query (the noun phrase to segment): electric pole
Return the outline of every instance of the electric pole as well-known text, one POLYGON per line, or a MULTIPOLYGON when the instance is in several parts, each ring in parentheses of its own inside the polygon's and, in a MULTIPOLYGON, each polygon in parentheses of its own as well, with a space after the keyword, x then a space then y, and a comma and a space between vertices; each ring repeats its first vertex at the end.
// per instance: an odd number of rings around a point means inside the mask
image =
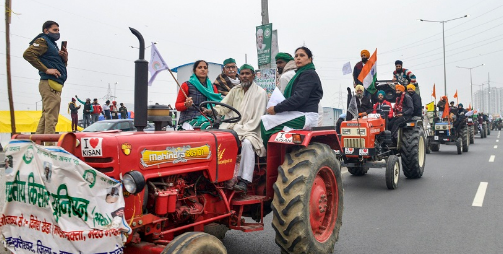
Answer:
MULTIPOLYGON (((262 12, 261 10, 262 21, 262 25, 270 24, 269 23, 268 5, 268 0, 261 0, 261 6, 262 12)), ((264 69, 271 68, 271 63, 268 64, 259 66, 260 69, 264 69)), ((271 62, 272 60, 272 56, 271 58, 271 62)), ((272 31, 271 32, 272 34, 272 31)))
POLYGON ((10 27, 12 10, 11 7, 11 0, 5 0, 5 18, 6 40, 6 53, 7 85, 8 97, 10 110, 11 130, 11 135, 14 135, 16 132, 15 118, 14 109, 12 89, 11 72, 10 49, 10 27))

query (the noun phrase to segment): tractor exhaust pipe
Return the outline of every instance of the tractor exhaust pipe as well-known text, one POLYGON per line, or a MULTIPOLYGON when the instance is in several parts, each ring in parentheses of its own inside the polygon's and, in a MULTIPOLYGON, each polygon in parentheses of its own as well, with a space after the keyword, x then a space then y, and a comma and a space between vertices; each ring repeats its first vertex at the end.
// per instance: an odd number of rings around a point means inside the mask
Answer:
POLYGON ((130 27, 130 31, 138 38, 140 44, 139 47, 139 59, 135 61, 135 73, 134 104, 134 111, 135 115, 134 120, 134 124, 138 131, 142 131, 147 126, 148 92, 148 61, 144 60, 145 52, 145 44, 144 39, 140 32, 135 29, 130 27))

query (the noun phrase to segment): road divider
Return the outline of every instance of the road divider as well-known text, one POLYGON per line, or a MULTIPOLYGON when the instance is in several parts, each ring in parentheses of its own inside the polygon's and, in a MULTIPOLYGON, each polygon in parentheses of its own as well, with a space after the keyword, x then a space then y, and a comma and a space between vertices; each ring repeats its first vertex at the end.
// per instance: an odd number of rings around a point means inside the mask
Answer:
POLYGON ((489 162, 494 162, 495 158, 495 155, 491 155, 489 159, 489 162))
POLYGON ((480 184, 476 193, 475 197, 471 206, 482 207, 484 199, 488 184, 488 182, 480 182, 480 184))

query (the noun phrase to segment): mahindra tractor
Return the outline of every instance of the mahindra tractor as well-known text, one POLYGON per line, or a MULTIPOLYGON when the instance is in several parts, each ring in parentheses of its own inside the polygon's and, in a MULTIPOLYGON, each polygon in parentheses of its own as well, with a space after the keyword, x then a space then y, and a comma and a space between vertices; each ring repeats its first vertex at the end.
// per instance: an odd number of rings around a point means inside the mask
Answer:
POLYGON ((366 174, 370 168, 386 168, 385 175, 387 189, 396 189, 399 181, 400 171, 402 169, 405 176, 413 179, 422 177, 424 171, 426 154, 425 147, 425 141, 422 121, 420 117, 414 117, 409 121, 400 126, 397 136, 397 142, 393 141, 391 132, 388 128, 388 115, 390 111, 390 106, 384 105, 380 114, 371 114, 367 117, 359 118, 349 121, 342 122, 341 127, 341 141, 342 147, 339 158, 341 159, 342 165, 347 167, 350 174, 357 176, 362 176, 366 174))
MULTIPOLYGON (((127 237, 124 253, 177 253, 181 254, 198 253, 219 254, 227 252, 221 241, 228 230, 251 232, 264 230, 264 216, 272 212, 272 226, 276 233, 275 241, 283 253, 332 253, 342 224, 343 204, 343 190, 340 165, 333 150, 341 150, 334 128, 307 131, 299 130, 278 133, 271 136, 267 148, 267 157, 257 159, 252 183, 248 185, 248 193, 238 192, 226 188, 226 182, 233 179, 241 145, 240 139, 234 131, 215 128, 219 120, 213 119, 213 128, 205 130, 179 131, 142 131, 147 122, 147 117, 162 118, 164 109, 159 111, 147 110, 147 70, 142 54, 144 47, 143 39, 137 30, 131 29, 140 41, 140 60, 136 60, 135 89, 135 122, 138 132, 109 131, 96 133, 73 133, 45 135, 15 135, 15 139, 29 139, 37 143, 52 141, 95 169, 122 182, 125 202, 125 217, 134 231, 127 237)), ((239 113, 236 109, 222 103, 204 102, 211 105, 218 104, 239 113)), ((239 121, 239 117, 222 121, 239 121)))

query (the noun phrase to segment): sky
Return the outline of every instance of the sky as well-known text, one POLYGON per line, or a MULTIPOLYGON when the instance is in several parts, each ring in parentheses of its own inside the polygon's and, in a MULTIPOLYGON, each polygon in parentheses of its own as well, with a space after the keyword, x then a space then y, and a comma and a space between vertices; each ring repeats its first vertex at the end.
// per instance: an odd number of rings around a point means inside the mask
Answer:
MULTIPOLYGON (((278 31, 279 51, 293 54, 297 47, 304 45, 311 49, 315 66, 322 81, 324 95, 321 104, 326 107, 340 107, 345 104, 346 87, 352 87, 352 75, 342 75, 342 66, 349 61, 353 67, 360 59, 360 51, 367 48, 372 54, 377 48, 377 79, 382 80, 391 79, 395 60, 401 59, 405 67, 415 74, 420 87, 423 105, 432 100, 431 93, 435 83, 437 97, 444 95, 444 81, 442 39, 442 24, 417 21, 418 19, 435 20, 446 20, 468 15, 469 17, 445 23, 447 91, 450 101, 457 89, 460 103, 470 104, 470 71, 456 66, 471 67, 486 64, 472 70, 474 92, 487 83, 489 75, 491 87, 503 87, 503 73, 500 60, 503 55, 503 2, 499 0, 390 0, 330 1, 270 0, 269 5, 269 20, 278 31)), ((62 93, 61 114, 67 114, 67 104, 73 96, 99 98, 102 104, 109 85, 118 102, 132 103, 134 99, 134 62, 138 57, 138 40, 127 27, 133 27, 142 33, 147 45, 154 41, 164 59, 171 68, 201 59, 219 63, 230 57, 235 58, 239 67, 244 63, 246 53, 248 63, 256 67, 255 27, 261 24, 261 1, 199 1, 194 0, 176 1, 91 0, 83 1, 53 0, 12 0, 11 43, 12 84, 15 110, 40 110, 41 104, 38 89, 39 72, 21 57, 33 37, 41 32, 42 24, 48 19, 60 23, 61 41, 68 41, 68 78, 62 93)), ((168 71, 159 74, 148 92, 150 103, 175 104, 177 87, 168 71)), ((9 110, 6 73, 5 22, 0 31, 0 110, 9 110)), ((150 48, 144 52, 148 61, 150 56, 150 48)))

